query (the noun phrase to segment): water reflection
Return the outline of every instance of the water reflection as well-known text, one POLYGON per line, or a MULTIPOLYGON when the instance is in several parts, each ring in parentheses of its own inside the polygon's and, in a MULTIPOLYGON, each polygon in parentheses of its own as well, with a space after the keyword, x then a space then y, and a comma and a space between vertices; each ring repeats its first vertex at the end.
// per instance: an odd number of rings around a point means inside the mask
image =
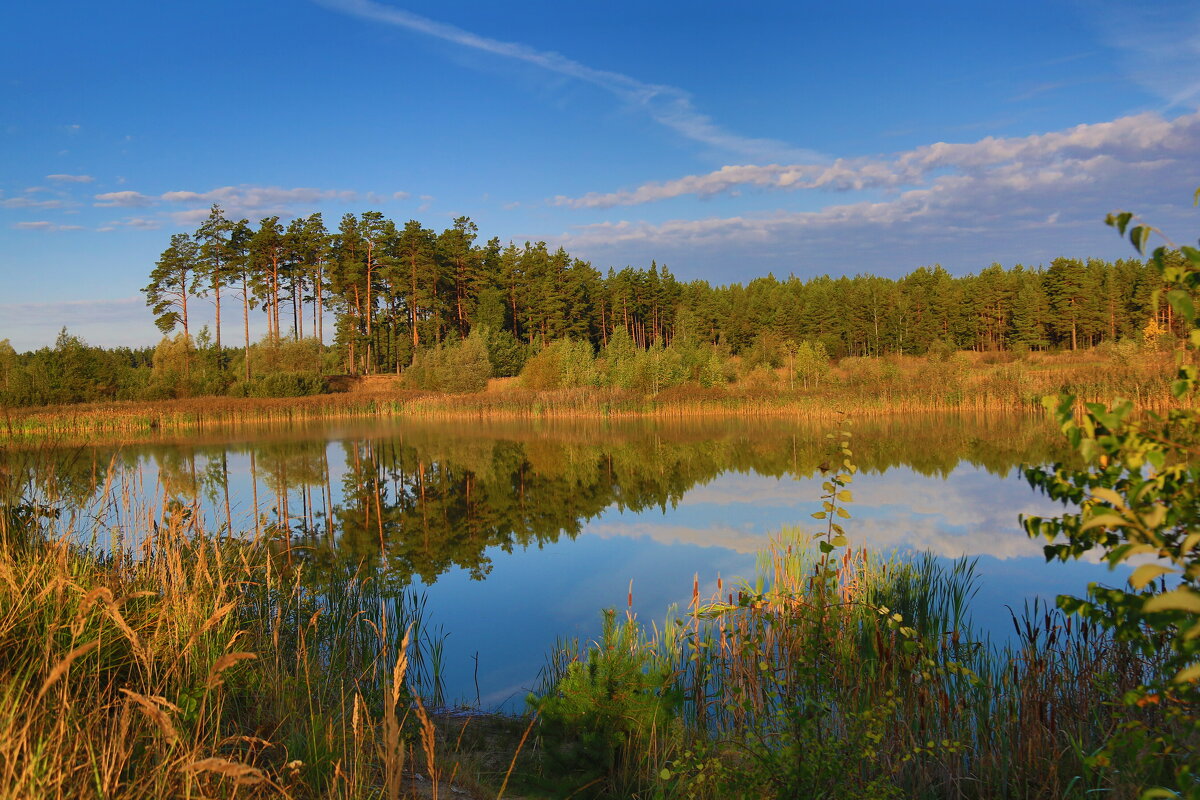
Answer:
MULTIPOLYGON (((271 537, 317 586, 362 568, 377 571, 397 590, 410 586, 426 590, 433 619, 447 629, 446 682, 449 696, 475 700, 474 660, 478 654, 480 699, 486 705, 504 703, 532 684, 546 649, 559 636, 594 636, 601 607, 622 604, 633 580, 635 609, 646 619, 660 619, 671 602, 687 603, 694 574, 711 588, 717 576, 749 575, 768 534, 784 525, 808 524, 819 505, 819 467, 828 460, 827 424, 796 420, 693 420, 666 422, 515 424, 376 423, 230 432, 129 443, 77 443, 51 448, 5 448, 0 454, 0 493, 22 485, 90 513, 75 526, 104 546, 140 550, 136 537, 173 514, 210 534, 230 531, 271 537)), ((978 555, 983 581, 975 615, 997 630, 1007 628, 1006 605, 1017 607, 1030 596, 1078 591, 1099 575, 1094 565, 1044 565, 1039 544, 1027 539, 1017 525, 1017 513, 1052 513, 1054 507, 1020 480, 1016 468, 1067 457, 1056 430, 1036 417, 924 416, 851 421, 858 474, 848 531, 853 541, 880 549, 926 549, 943 556, 978 555)))
MULTIPOLYGON (((790 523, 805 519, 819 491, 810 483, 828 457, 827 425, 800 421, 697 420, 668 423, 505 425, 408 424, 320 427, 252 436, 215 436, 128 445, 97 444, 63 447, 22 462, 20 450, 6 450, 7 471, 28 470, 23 479, 81 508, 103 491, 113 475, 138 477, 132 491, 153 493, 175 508, 196 508, 213 530, 266 532, 281 538, 320 573, 343 574, 347 563, 382 570, 399 586, 415 580, 428 586, 455 567, 480 580, 493 568, 492 550, 507 552, 578 537, 584 524, 611 507, 621 512, 672 509, 669 521, 634 532, 664 543, 691 543, 749 552, 759 549, 762 508, 794 510, 790 523), (713 526, 710 506, 737 506, 744 523, 713 526), (698 520, 689 520, 693 507, 701 508, 698 520)), ((1004 557, 1030 554, 1030 543, 1018 536, 994 537, 996 528, 1013 529, 1012 499, 1028 497, 1027 489, 1006 488, 1007 498, 996 498, 1000 481, 1022 463, 1041 463, 1065 456, 1055 435, 1037 419, 923 416, 852 422, 858 467, 858 532, 877 546, 927 548, 944 555, 983 553, 1004 557), (967 494, 944 492, 926 478, 948 479, 957 472, 976 476, 967 494), (946 524, 963 530, 947 540, 946 524)), ((630 534, 618 519, 592 530, 601 535, 630 534)))

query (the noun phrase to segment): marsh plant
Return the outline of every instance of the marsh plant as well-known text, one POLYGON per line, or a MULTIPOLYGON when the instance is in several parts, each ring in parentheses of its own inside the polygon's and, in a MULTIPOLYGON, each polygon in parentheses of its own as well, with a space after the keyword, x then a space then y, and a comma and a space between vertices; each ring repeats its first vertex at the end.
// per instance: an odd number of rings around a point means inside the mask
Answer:
POLYGON ((348 572, 318 592, 305 578, 297 551, 269 537, 234 537, 207 532, 197 506, 178 503, 154 507, 135 500, 117 470, 102 474, 100 492, 90 506, 77 506, 45 475, 36 485, 17 479, 27 471, 0 472, 0 798, 318 797, 400 797, 416 769, 436 779, 440 755, 426 731, 432 723, 420 698, 438 698, 437 640, 423 624, 424 605, 409 593, 395 593, 368 575, 348 572), (111 528, 113 542, 141 540, 137 550, 87 545, 101 526, 111 528))
POLYGON ((630 614, 621 625, 607 611, 603 638, 564 668, 552 689, 530 701, 540 714, 540 731, 553 778, 564 792, 619 797, 870 797, 1084 797, 1098 791, 1132 798, 1141 786, 1164 776, 1164 766, 1135 752, 1110 756, 1122 761, 1116 769, 1098 769, 1096 757, 1114 726, 1137 724, 1170 736, 1173 722, 1155 705, 1127 707, 1114 701, 1156 675, 1161 664, 1098 625, 1034 603, 1013 619, 1017 637, 996 645, 975 631, 967 610, 975 589, 974 563, 965 559, 947 564, 928 556, 882 556, 850 545, 844 528, 855 470, 849 430, 836 432, 824 482, 819 532, 784 529, 762 553, 756 577, 703 599, 697 578, 687 613, 671 612, 663 624, 645 627, 630 614))

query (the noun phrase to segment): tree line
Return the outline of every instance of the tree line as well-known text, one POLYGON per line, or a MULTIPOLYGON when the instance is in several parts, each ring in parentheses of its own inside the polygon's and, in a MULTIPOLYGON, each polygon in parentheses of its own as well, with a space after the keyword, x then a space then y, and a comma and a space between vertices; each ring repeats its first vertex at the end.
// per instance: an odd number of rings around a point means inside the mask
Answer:
POLYGON ((1170 305, 1152 303, 1160 274, 1143 261, 1057 258, 1046 267, 992 266, 958 278, 939 266, 922 267, 897 280, 871 275, 779 279, 772 275, 724 285, 678 280, 664 264, 602 272, 561 248, 480 239, 474 222, 462 216, 439 233, 412 219, 402 227, 375 212, 344 216, 335 232, 328 231, 319 212, 282 225, 278 217, 234 221, 216 205, 193 233, 175 233, 155 264, 144 292, 165 339, 156 347, 105 349, 88 345, 64 329, 54 346, 22 354, 0 340, 0 405, 20 406, 116 399, 150 400, 195 395, 290 396, 328 391, 328 375, 402 372, 409 386, 440 391, 479 391, 490 377, 518 375, 533 389, 595 384, 652 393, 684 381, 712 387, 745 377, 754 367, 787 368, 802 389, 819 384, 832 359, 925 354, 942 358, 957 350, 996 351, 1071 350, 1118 342, 1156 345, 1181 333, 1170 305), (216 325, 195 330, 196 304, 208 302, 216 309, 216 325), (265 317, 267 335, 254 341, 250 320, 265 317), (235 316, 241 335, 228 341, 229 316, 235 316))
POLYGON ((207 297, 216 306, 215 348, 222 348, 222 303, 240 307, 244 350, 249 353, 251 312, 264 313, 270 338, 312 338, 333 345, 344 373, 402 372, 423 349, 466 338, 477 326, 536 349, 568 337, 603 349, 614 331, 622 330, 643 349, 683 336, 741 353, 766 333, 786 340, 819 342, 832 357, 927 353, 934 345, 977 350, 1079 348, 1173 329, 1170 307, 1153 312, 1151 296, 1161 279, 1141 261, 1057 258, 1047 267, 989 265, 976 274, 956 278, 939 266, 922 267, 897 280, 871 275, 778 279, 773 275, 725 285, 679 281, 666 266, 609 268, 606 274, 561 248, 551 251, 544 242, 504 245, 496 236, 480 244, 476 223, 463 216, 439 233, 412 219, 401 227, 377 211, 344 215, 335 231, 328 231, 320 213, 292 220, 285 228, 274 215, 252 227, 247 220, 232 221, 216 206, 194 232, 174 234, 143 289, 164 334, 178 328, 189 335, 189 305, 207 297))

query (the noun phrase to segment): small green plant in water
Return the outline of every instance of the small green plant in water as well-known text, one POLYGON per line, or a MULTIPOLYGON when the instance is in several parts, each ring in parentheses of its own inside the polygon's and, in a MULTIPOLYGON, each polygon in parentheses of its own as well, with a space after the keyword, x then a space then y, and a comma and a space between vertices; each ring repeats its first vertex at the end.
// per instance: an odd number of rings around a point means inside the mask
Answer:
POLYGON ((552 690, 541 697, 530 695, 527 702, 539 715, 539 732, 545 751, 548 774, 572 782, 572 788, 588 788, 595 794, 630 796, 642 774, 639 751, 669 728, 681 702, 677 691, 671 690, 671 670, 644 641, 640 627, 632 615, 619 625, 615 609, 605 609, 601 640, 588 649, 585 660, 571 662, 552 690))

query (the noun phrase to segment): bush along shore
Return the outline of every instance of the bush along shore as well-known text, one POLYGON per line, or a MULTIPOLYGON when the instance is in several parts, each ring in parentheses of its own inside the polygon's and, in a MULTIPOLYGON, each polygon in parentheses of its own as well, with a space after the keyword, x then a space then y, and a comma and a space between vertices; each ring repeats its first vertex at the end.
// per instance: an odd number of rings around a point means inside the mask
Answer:
POLYGON ((176 504, 147 509, 111 474, 93 508, 77 509, 47 491, 0 483, 0 796, 12 797, 490 797, 1089 797, 1098 792, 1135 798, 1142 787, 1168 783, 1199 747, 1191 707, 1170 702, 1120 702, 1161 677, 1165 660, 1098 625, 1037 604, 1015 617, 1016 640, 996 647, 970 626, 973 564, 921 557, 899 560, 847 546, 855 470, 851 431, 835 431, 818 522, 806 531, 785 530, 762 552, 757 576, 704 597, 695 582, 690 605, 650 627, 610 609, 596 643, 558 642, 523 718, 442 709, 440 639, 426 624, 423 601, 349 567, 336 574, 308 572, 306 551, 268 524, 249 538, 208 531, 197 508, 176 504), (116 546, 97 549, 98 526, 107 529, 116 546), (1139 734, 1112 745, 1114 729, 1139 734), (121 550, 125 540, 143 542, 137 553, 121 550))
POLYGON ((425 360, 401 376, 321 378, 337 392, 293 397, 203 397, 141 401, 132 400, 0 409, 0 437, 16 438, 52 434, 114 433, 136 435, 172 429, 193 430, 232 424, 286 424, 319 419, 393 417, 516 419, 584 417, 738 415, 799 415, 832 419, 835 410, 864 414, 885 414, 921 411, 1040 411, 1040 398, 1048 392, 1069 392, 1082 402, 1124 396, 1147 408, 1167 408, 1181 404, 1170 392, 1174 360, 1171 353, 1114 346, 1062 354, 985 354, 945 351, 925 357, 846 358, 837 363, 753 365, 736 358, 714 364, 688 359, 672 348, 630 350, 626 356, 594 355, 584 343, 550 345, 530 360, 518 378, 489 379, 485 360, 477 378, 464 382, 465 367, 443 353, 440 361, 425 360))

